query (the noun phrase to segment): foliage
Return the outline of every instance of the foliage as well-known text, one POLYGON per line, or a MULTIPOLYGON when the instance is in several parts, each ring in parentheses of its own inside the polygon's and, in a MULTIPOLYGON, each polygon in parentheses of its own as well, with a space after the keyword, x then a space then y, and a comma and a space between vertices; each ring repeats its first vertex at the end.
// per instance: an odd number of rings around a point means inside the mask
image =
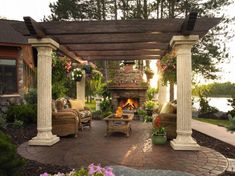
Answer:
POLYGON ((93 111, 92 114, 92 119, 98 120, 102 119, 102 112, 99 110, 95 111, 93 111))
POLYGON ((107 167, 102 167, 99 165, 90 164, 87 169, 83 168, 80 168, 82 169, 75 171, 77 170, 74 170, 69 173, 64 173, 66 174, 62 173, 54 174, 53 175, 46 173, 40 174, 40 176, 63 176, 61 175, 66 176, 114 176, 112 169, 113 168, 107 167))
POLYGON ((165 128, 161 126, 161 120, 159 116, 155 118, 154 121, 154 126, 156 127, 153 128, 152 135, 165 135, 166 133, 165 128))
POLYGON ((95 111, 96 107, 96 102, 94 100, 90 102, 86 102, 85 105, 87 107, 92 111, 95 111))
POLYGON ((146 110, 140 109, 138 109, 137 112, 138 115, 141 116, 146 116, 147 114, 146 110))
POLYGON ((37 104, 37 90, 35 89, 31 89, 28 91, 29 92, 25 94, 24 97, 25 100, 27 104, 37 104))
POLYGON ((145 74, 153 75, 154 73, 152 69, 148 67, 144 67, 146 68, 144 70, 145 74))
POLYGON ((152 100, 153 99, 155 94, 159 91, 158 90, 157 88, 148 88, 147 92, 147 96, 148 100, 152 100))
POLYGON ((234 96, 230 99, 228 99, 228 104, 229 102, 228 106, 229 104, 233 109, 227 113, 230 114, 234 117, 235 115, 235 96, 234 96))
POLYGON ((165 85, 169 82, 177 83, 176 82, 176 57, 174 53, 170 53, 172 54, 166 54, 165 57, 164 55, 160 61, 162 73, 162 78, 164 86, 165 85))
POLYGON ((96 94, 101 95, 102 95, 103 92, 106 84, 104 83, 104 79, 102 73, 100 71, 93 69, 92 68, 91 73, 88 77, 87 75, 86 84, 86 94, 87 98, 89 96, 95 96, 96 94))
POLYGON ((0 128, 5 128, 6 126, 6 115, 4 114, 0 114, 0 128))
POLYGON ((144 104, 144 105, 147 110, 153 110, 154 108, 157 104, 156 102, 151 100, 147 100, 144 104))
POLYGON ((144 122, 152 122, 152 116, 146 115, 144 117, 144 122))
POLYGON ((230 96, 235 95, 235 83, 228 82, 220 83, 216 82, 214 83, 199 85, 195 86, 192 91, 192 93, 194 96, 198 96, 200 92, 203 92, 204 95, 204 92, 207 96, 214 97, 220 96, 221 97, 226 96, 230 96))
POLYGON ((101 111, 104 112, 112 111, 112 105, 111 100, 107 99, 105 100, 103 100, 100 104, 101 111))
POLYGON ((19 176, 21 172, 20 171, 21 167, 24 165, 24 161, 16 152, 16 146, 12 144, 9 137, 2 132, 0 130, 0 175, 3 176, 19 176))
POLYGON ((201 115, 203 113, 214 112, 218 112, 218 108, 217 110, 216 108, 209 105, 209 102, 206 97, 203 97, 200 93, 199 97, 200 101, 199 99, 200 111, 201 115))
POLYGON ((68 91, 68 90, 63 83, 62 85, 61 82, 54 82, 52 86, 52 97, 53 99, 57 99, 65 96, 67 91, 68 91))
POLYGON ((235 116, 232 117, 230 114, 228 116, 230 124, 229 123, 228 130, 232 132, 232 133, 235 132, 235 116))
POLYGON ((101 83, 101 86, 98 92, 97 93, 97 94, 102 96, 104 100, 112 98, 111 97, 111 93, 108 87, 108 84, 107 83, 103 83, 102 85, 101 83))
POLYGON ((24 124, 36 123, 37 117, 37 109, 36 105, 30 104, 27 104, 23 105, 15 105, 9 106, 9 107, 6 113, 6 119, 8 123, 14 123, 16 120, 23 121, 24 124))

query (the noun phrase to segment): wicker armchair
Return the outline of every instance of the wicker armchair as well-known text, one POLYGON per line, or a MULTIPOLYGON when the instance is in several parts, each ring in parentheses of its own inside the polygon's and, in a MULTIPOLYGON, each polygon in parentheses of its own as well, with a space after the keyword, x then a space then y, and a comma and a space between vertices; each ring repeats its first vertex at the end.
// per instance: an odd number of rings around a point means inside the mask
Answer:
POLYGON ((71 109, 65 109, 61 108, 61 103, 60 101, 56 101, 54 106, 52 114, 52 133, 57 135, 60 136, 64 136, 72 134, 74 134, 76 138, 77 137, 79 124, 81 123, 77 112, 71 109))

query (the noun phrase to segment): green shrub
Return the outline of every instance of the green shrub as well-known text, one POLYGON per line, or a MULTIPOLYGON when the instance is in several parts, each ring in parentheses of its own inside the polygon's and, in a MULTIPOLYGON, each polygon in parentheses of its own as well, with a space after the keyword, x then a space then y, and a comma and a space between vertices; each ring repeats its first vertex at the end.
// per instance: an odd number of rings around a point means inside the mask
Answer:
POLYGON ((233 109, 230 111, 228 111, 228 114, 231 114, 232 117, 235 117, 235 96, 234 96, 230 99, 228 99, 228 105, 230 105, 233 109))
POLYGON ((14 123, 15 120, 18 120, 23 121, 24 125, 25 124, 35 123, 37 119, 37 106, 35 105, 31 105, 25 104, 27 105, 14 105, 9 107, 6 113, 6 119, 8 123, 14 123))
POLYGON ((10 138, 2 132, 0 130, 0 175, 3 176, 19 176, 21 172, 20 171, 21 167, 24 165, 24 161, 20 156, 16 154, 16 147, 10 142, 10 138))
POLYGON ((233 117, 229 114, 228 116, 230 124, 228 127, 228 130, 232 132, 232 133, 235 132, 235 116, 233 117))
POLYGON ((35 89, 30 89, 28 93, 24 95, 24 98, 28 105, 29 104, 37 104, 37 90, 35 89))
POLYGON ((147 115, 147 112, 145 110, 139 109, 138 111, 137 109, 137 113, 139 116, 143 116, 147 115))
POLYGON ((152 122, 153 118, 152 120, 152 116, 145 115, 144 118, 144 122, 152 122))
POLYGON ((102 118, 104 118, 112 114, 112 111, 108 111, 106 112, 102 112, 102 118))
POLYGON ((151 110, 153 110, 156 104, 157 103, 151 100, 147 100, 149 101, 146 101, 144 105, 146 109, 151 110))
POLYGON ((6 126, 6 115, 4 114, 0 114, 0 126, 1 128, 5 128, 6 126))
POLYGON ((100 104, 101 111, 104 112, 112 111, 112 104, 110 100, 103 100, 100 104))
POLYGON ((148 88, 147 92, 147 96, 148 100, 152 100, 154 97, 154 96, 158 91, 158 89, 154 88, 148 88))
POLYGON ((98 119, 102 119, 102 112, 99 110, 92 112, 92 118, 98 120, 98 119))
POLYGON ((218 112, 218 108, 217 110, 216 108, 209 105, 209 100, 208 102, 207 98, 203 97, 200 93, 199 98, 200 98, 199 102, 200 108, 200 113, 205 113, 214 112, 218 112))

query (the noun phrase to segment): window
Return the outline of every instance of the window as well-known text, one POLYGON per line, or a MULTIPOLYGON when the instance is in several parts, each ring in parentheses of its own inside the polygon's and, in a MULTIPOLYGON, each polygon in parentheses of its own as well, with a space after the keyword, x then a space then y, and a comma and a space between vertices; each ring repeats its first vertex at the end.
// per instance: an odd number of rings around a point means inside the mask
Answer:
POLYGON ((14 59, 1 59, 0 57, 0 94, 10 94, 17 93, 17 77, 16 60, 14 59))

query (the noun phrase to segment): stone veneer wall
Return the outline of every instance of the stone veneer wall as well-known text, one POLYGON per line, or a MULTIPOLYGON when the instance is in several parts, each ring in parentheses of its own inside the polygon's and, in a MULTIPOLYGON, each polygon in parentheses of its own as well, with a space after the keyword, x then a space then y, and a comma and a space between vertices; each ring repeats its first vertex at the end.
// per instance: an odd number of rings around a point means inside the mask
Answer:
POLYGON ((117 108, 118 104, 118 98, 138 98, 139 100, 139 105, 142 106, 143 106, 143 104, 146 100, 147 83, 143 81, 143 74, 140 70, 134 69, 133 70, 133 65, 125 65, 123 69, 117 70, 115 76, 112 81, 112 82, 109 86, 112 96, 112 103, 114 106, 114 108, 117 108))
POLYGON ((13 104, 17 104, 17 105, 22 103, 23 101, 24 90, 23 83, 23 50, 20 50, 19 53, 17 63, 18 68, 17 68, 18 88, 18 94, 6 95, 0 95, 0 114, 6 113, 7 110, 9 106, 13 104))

